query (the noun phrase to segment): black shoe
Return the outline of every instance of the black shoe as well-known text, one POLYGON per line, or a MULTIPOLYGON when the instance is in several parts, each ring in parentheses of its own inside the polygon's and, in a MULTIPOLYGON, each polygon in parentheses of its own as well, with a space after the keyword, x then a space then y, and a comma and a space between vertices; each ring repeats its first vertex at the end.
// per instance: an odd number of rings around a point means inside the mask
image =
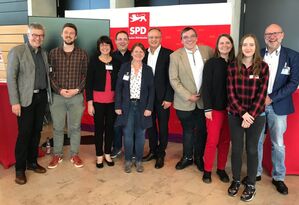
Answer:
POLYGON ((27 180, 26 176, 24 171, 17 171, 16 174, 15 182, 20 185, 22 185, 26 184, 27 180))
POLYGON ((228 190, 228 195, 233 197, 237 195, 238 192, 240 187, 240 183, 239 181, 235 181, 233 180, 228 190))
POLYGON ((243 201, 247 202, 251 201, 254 197, 256 193, 256 190, 254 185, 246 185, 244 190, 240 198, 243 201))
POLYGON ((114 161, 108 161, 106 158, 105 161, 106 162, 108 166, 114 166, 115 165, 114 161))
MULTIPOLYGON (((243 185, 247 185, 248 176, 245 176, 242 180, 241 182, 243 185)), ((256 176, 256 181, 261 181, 261 176, 256 176)))
POLYGON ((150 152, 149 151, 148 155, 144 156, 142 159, 143 162, 146 162, 157 158, 157 157, 154 153, 150 152))
POLYGON ((31 163, 33 164, 28 164, 27 166, 27 170, 31 170, 35 172, 36 173, 45 173, 46 171, 46 169, 38 164, 39 163, 31 163))
POLYGON ((103 162, 101 163, 96 163, 96 167, 99 168, 103 168, 104 166, 103 162))
POLYGON ((164 165, 164 157, 158 157, 155 164, 155 168, 158 169, 162 168, 164 165))
POLYGON ((202 176, 202 181, 206 183, 211 183, 212 181, 211 176, 211 172, 204 171, 203 178, 202 176))
POLYGON ((193 164, 193 159, 182 158, 176 165, 176 169, 179 170, 181 170, 187 167, 188 166, 193 164))
POLYGON ((113 149, 112 154, 111 152, 111 157, 112 159, 116 158, 121 155, 121 151, 122 152, 120 148, 119 150, 113 149))
POLYGON ((277 181, 273 179, 272 180, 272 184, 274 184, 278 192, 284 195, 287 195, 288 193, 288 188, 284 182, 282 181, 277 181))
POLYGON ((195 158, 194 163, 199 171, 203 172, 204 170, 204 162, 202 160, 196 159, 195 158))
POLYGON ((222 182, 227 183, 229 182, 229 177, 225 171, 225 170, 216 169, 218 170, 216 172, 222 182))

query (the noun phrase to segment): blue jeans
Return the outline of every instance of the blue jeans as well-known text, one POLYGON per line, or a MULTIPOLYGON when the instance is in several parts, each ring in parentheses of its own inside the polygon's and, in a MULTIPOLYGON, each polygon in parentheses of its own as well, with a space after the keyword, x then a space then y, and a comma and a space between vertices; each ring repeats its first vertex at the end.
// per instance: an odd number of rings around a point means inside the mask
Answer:
POLYGON ((126 161, 130 161, 132 160, 133 152, 133 147, 135 143, 135 154, 137 163, 142 161, 145 139, 145 128, 144 130, 141 126, 140 114, 141 116, 139 102, 130 102, 130 106, 128 116, 128 120, 126 126, 123 127, 124 139, 124 145, 125 159, 126 161), (134 138, 134 133, 135 135, 135 141, 134 138))
MULTIPOLYGON (((266 106, 266 120, 270 134, 271 141, 272 147, 272 165, 273 163, 272 178, 275 180, 284 181, 285 176, 286 172, 285 163, 285 149, 284 140, 283 136, 286 130, 287 126, 287 115, 276 115, 274 111, 272 106, 270 105, 271 106, 266 106)), ((261 175, 263 170, 262 166, 263 152, 263 145, 265 138, 264 129, 261 134, 260 139, 258 145, 258 165, 257 176, 261 175)))

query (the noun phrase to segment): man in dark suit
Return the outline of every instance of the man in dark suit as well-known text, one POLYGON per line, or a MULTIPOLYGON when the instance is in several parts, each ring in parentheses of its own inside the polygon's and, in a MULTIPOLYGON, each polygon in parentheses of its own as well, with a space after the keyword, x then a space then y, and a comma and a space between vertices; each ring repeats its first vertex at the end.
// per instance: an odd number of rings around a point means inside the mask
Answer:
POLYGON ((172 103, 173 99, 173 90, 170 84, 169 79, 169 57, 172 51, 168 49, 161 46, 161 32, 159 28, 151 28, 148 33, 148 39, 149 47, 147 51, 144 59, 145 63, 153 69, 154 77, 155 92, 154 109, 152 114, 153 126, 147 130, 148 132, 150 152, 144 157, 143 161, 149 161, 156 158, 155 168, 162 168, 164 164, 165 151, 168 143, 168 124, 170 113, 170 107, 172 103), (158 118, 158 130, 156 119, 158 118))
MULTIPOLYGON (((272 182, 279 193, 286 195, 288 194, 288 189, 284 182, 286 172, 285 161, 285 155, 284 134, 287 128, 287 115, 294 112, 294 107, 292 99, 292 94, 297 88, 299 81, 299 54, 295 51, 280 45, 284 37, 284 33, 281 27, 276 24, 271 24, 266 29, 264 35, 266 46, 266 48, 262 49, 262 56, 264 56, 264 61, 268 63, 270 72, 270 75, 268 87, 268 95, 266 99, 266 118, 268 127, 270 134, 272 146, 272 161, 273 165, 272 176, 272 182)), ((262 168, 263 144, 265 137, 264 132, 262 132, 259 142, 258 149, 259 162, 258 166, 257 179, 261 180, 262 168)))
MULTIPOLYGON (((113 52, 112 56, 116 59, 121 62, 121 64, 128 62, 131 60, 131 53, 128 49, 129 41, 129 36, 127 32, 123 30, 119 31, 118 31, 115 36, 115 43, 117 47, 117 50, 113 52)), ((122 131, 121 127, 115 127, 114 130, 113 149, 111 154, 111 158, 116 158, 116 157, 120 156, 122 147, 122 131)))
POLYGON ((49 77, 49 66, 46 52, 41 47, 45 34, 43 25, 33 23, 29 25, 28 32, 28 43, 17 46, 10 50, 8 57, 8 68, 7 81, 10 101, 12 108, 12 112, 17 116, 18 128, 18 135, 15 148, 15 154, 16 162, 15 166, 16 174, 15 182, 21 185, 26 183, 27 179, 25 173, 26 169, 31 170, 37 173, 45 173, 46 169, 37 163, 38 151, 38 146, 40 139, 40 133, 42 129, 44 116, 48 98, 51 103, 51 91, 49 77))

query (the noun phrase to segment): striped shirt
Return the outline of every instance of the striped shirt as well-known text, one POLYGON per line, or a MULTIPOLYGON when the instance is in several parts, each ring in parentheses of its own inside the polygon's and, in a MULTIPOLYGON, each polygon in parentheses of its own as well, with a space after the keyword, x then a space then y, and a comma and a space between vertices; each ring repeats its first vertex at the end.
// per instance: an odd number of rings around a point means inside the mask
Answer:
POLYGON ((260 115, 265 109, 265 101, 267 94, 267 90, 269 75, 269 69, 267 63, 262 62, 262 66, 260 74, 257 76, 253 75, 253 67, 251 66, 247 68, 245 65, 242 65, 241 70, 241 76, 240 76, 236 62, 234 62, 229 65, 228 70, 227 82, 228 104, 228 112, 233 115, 242 117, 247 111, 251 116, 256 117, 260 115))
POLYGON ((79 89, 79 93, 83 91, 86 81, 86 76, 88 64, 88 58, 87 53, 83 50, 77 47, 75 47, 73 51, 69 53, 64 52, 63 47, 59 47, 51 50, 49 54, 49 62, 52 68, 50 75, 51 86, 54 91, 59 94, 61 89, 79 89))

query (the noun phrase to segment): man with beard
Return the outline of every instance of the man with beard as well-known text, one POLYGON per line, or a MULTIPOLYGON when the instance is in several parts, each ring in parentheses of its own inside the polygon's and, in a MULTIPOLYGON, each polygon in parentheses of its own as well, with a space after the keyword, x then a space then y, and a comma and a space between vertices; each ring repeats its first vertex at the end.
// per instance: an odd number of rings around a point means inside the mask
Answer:
MULTIPOLYGON (((288 195, 288 188, 284 182, 286 172, 285 161, 285 155, 284 134, 287 128, 287 115, 288 115, 294 112, 294 107, 292 97, 292 93, 296 91, 299 81, 299 56, 297 52, 288 48, 282 46, 281 44, 284 37, 284 33, 281 27, 276 24, 270 24, 265 30, 264 37, 266 45, 266 48, 262 49, 261 53, 264 57, 264 61, 268 64, 270 73, 268 87, 268 93, 265 104, 266 121, 270 135, 272 147, 272 162, 273 166, 272 173, 272 183, 276 188, 278 192, 284 195, 288 195)), ((258 167, 256 181, 261 180, 262 170, 263 144, 265 138, 264 131, 263 131, 260 138, 258 146, 258 167)), ((245 183, 247 178, 242 181, 245 183)))
POLYGON ((75 41, 77 38, 77 29, 75 25, 71 23, 66 23, 63 27, 61 36, 64 42, 62 47, 55 48, 49 52, 49 62, 52 67, 50 75, 51 86, 54 92, 53 95, 53 103, 50 107, 50 109, 53 121, 53 133, 54 147, 52 159, 47 168, 56 168, 59 163, 62 162, 64 136, 65 118, 67 115, 67 125, 71 148, 70 149, 70 160, 75 167, 82 167, 83 163, 79 156, 78 157, 81 134, 81 120, 84 109, 83 92, 86 80, 86 76, 88 63, 88 57, 85 51, 75 46, 75 41))
MULTIPOLYGON (((119 31, 118 31, 115 36, 115 43, 117 47, 117 50, 113 52, 112 56, 119 61, 120 61, 121 64, 128 62, 131 60, 131 53, 128 49, 129 41, 129 36, 127 32, 123 30, 119 31)), ((115 158, 121 155, 122 143, 122 129, 119 125, 118 127, 115 127, 114 132, 113 149, 111 154, 111 158, 115 158)))

